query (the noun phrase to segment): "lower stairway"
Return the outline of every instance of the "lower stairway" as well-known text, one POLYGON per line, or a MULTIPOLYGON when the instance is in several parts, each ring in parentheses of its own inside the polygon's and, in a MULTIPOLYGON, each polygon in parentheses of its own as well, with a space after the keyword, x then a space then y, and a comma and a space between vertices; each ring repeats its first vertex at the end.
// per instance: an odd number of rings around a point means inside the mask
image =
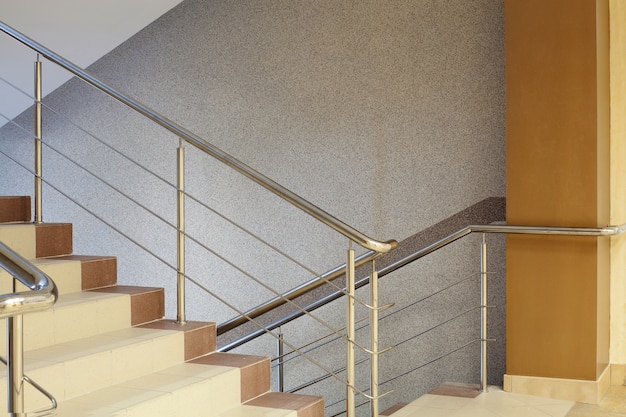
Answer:
MULTIPOLYGON (((98 257, 73 254, 71 224, 32 224, 30 197, 0 197, 0 240, 31 262, 55 281, 59 291, 59 299, 52 309, 24 316, 24 367, 26 375, 51 393, 59 403, 55 415, 61 417, 108 416, 241 417, 324 417, 324 405, 321 397, 270 392, 270 361, 268 357, 215 352, 216 342, 215 323, 191 322, 180 324, 164 318, 164 290, 160 288, 118 286, 116 257, 98 257)), ((50 400, 26 382, 25 387, 25 412, 30 413, 50 406, 50 400)), ((0 291, 4 294, 13 292, 13 279, 7 272, 0 270, 0 291)), ((0 323, 0 354, 6 358, 6 320, 0 323)), ((0 415, 7 410, 6 397, 0 394, 0 415)), ((0 380, 0 388, 7 392, 5 374, 0 380)))

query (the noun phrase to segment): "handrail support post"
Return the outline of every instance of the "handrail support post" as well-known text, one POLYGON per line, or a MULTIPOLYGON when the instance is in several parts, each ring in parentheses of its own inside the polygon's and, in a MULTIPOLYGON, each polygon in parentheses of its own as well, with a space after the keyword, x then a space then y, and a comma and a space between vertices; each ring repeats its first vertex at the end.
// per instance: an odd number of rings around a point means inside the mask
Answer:
POLYGON ((185 306, 185 181, 184 177, 185 165, 185 155, 182 138, 180 138, 177 150, 177 242, 177 323, 182 324, 186 323, 185 306))
POLYGON ((284 392, 284 341, 283 334, 279 327, 278 340, 277 338, 278 348, 278 392, 284 392))
POLYGON ((378 338, 379 332, 379 320, 378 299, 379 295, 378 280, 378 273, 376 269, 375 261, 372 261, 372 270, 370 278, 370 302, 371 306, 370 313, 370 347, 371 351, 370 390, 371 397, 370 406, 370 417, 379 417, 379 342, 378 338))
POLYGON ((34 203, 34 219, 35 223, 42 223, 42 123, 42 63, 39 59, 39 55, 37 55, 37 60, 35 63, 35 84, 34 88, 35 92, 35 104, 34 108, 35 112, 34 128, 35 144, 35 163, 35 180, 34 203))
POLYGON ((352 241, 350 241, 350 246, 347 253, 346 272, 347 306, 347 318, 346 322, 347 344, 346 367, 347 382, 346 393, 346 417, 355 417, 356 408, 355 399, 356 374, 355 355, 355 287, 355 253, 352 247, 352 241))
POLYGON ((7 317, 7 344, 8 360, 7 364, 8 372, 7 390, 8 398, 8 403, 7 405, 9 414, 13 416, 24 416, 24 390, 23 347, 23 315, 17 315, 12 317, 7 317))
POLYGON ((488 392, 488 357, 487 353, 488 335, 487 321, 488 303, 488 288, 487 255, 486 233, 482 233, 481 256, 481 268, 480 272, 481 280, 481 341, 481 392, 488 392))

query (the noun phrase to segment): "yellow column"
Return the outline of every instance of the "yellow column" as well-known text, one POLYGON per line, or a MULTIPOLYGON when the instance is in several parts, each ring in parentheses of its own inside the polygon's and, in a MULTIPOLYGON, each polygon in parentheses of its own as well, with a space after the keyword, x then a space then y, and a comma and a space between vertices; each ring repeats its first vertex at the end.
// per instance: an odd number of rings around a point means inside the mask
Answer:
MULTIPOLYGON (((626 224, 626 3, 622 0, 610 0, 610 60, 611 74, 610 78, 611 92, 611 223, 617 225, 626 224)), ((612 366, 611 378, 613 384, 625 384, 626 374, 626 234, 612 239, 611 248, 611 336, 610 359, 612 366)))
MULTIPOLYGON (((604 226, 610 224, 609 59, 609 0, 506 0, 507 154, 507 220, 508 224, 586 227, 604 226)), ((570 396, 568 383, 582 382, 585 390, 594 390, 604 377, 609 361, 610 240, 605 238, 512 236, 507 239, 507 372, 504 388, 517 392, 595 402, 600 394, 596 391, 585 398, 570 396)))

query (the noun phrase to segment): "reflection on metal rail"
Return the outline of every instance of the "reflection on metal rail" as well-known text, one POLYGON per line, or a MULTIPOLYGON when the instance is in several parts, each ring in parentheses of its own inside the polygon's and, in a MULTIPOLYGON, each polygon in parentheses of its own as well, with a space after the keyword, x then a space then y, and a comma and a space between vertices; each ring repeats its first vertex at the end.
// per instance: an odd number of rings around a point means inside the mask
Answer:
POLYGON ((8 362, 8 411, 17 415, 24 413, 24 393, 23 386, 24 378, 23 355, 22 315, 33 312, 44 310, 52 306, 58 298, 58 291, 53 281, 30 263, 0 241, 0 267, 28 288, 30 291, 16 292, 0 295, 0 318, 7 318, 8 362))

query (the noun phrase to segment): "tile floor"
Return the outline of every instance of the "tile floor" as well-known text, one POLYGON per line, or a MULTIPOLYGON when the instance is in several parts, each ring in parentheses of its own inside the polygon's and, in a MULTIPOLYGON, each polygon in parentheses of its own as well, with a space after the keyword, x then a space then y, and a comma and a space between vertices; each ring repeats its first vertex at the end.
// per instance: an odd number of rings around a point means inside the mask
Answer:
POLYGON ((474 398, 464 398, 439 395, 427 394, 394 413, 392 417, 567 417, 626 417, 626 386, 613 386, 600 405, 579 404, 574 402, 507 393, 498 387, 491 387, 487 393, 483 393, 474 398))

